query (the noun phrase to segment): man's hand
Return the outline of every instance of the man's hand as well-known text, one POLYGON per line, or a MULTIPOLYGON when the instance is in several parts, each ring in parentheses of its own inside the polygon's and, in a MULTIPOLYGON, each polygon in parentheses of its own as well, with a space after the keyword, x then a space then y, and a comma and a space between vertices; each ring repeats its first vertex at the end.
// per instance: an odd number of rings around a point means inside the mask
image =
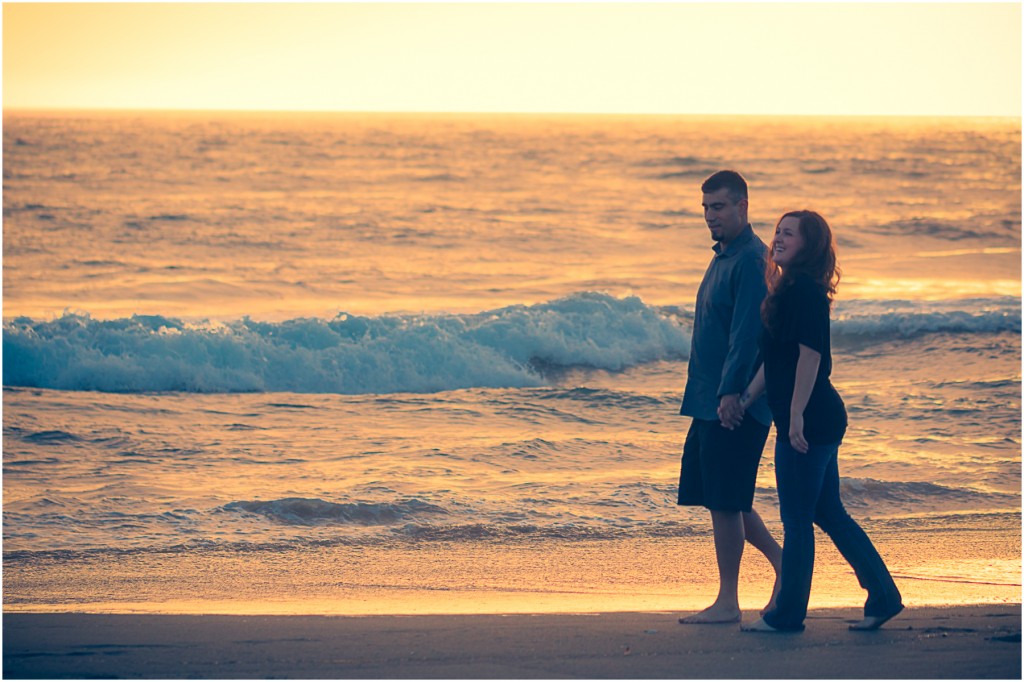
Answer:
POLYGON ((717 411, 718 416, 723 427, 729 430, 733 430, 741 425, 744 414, 744 410, 740 404, 740 398, 739 394, 730 394, 721 396, 720 405, 717 411))

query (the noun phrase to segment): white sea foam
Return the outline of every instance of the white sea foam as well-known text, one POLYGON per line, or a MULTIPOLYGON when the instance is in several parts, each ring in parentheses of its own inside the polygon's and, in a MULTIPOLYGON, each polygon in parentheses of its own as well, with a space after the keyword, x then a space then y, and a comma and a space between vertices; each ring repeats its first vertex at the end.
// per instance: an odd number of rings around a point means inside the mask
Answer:
POLYGON ((687 355, 689 340, 686 331, 635 297, 617 298, 597 293, 582 293, 534 306, 519 305, 472 315, 358 317, 342 314, 331 320, 305 318, 274 324, 245 319, 223 325, 191 324, 159 316, 142 316, 104 321, 73 313, 45 323, 21 318, 4 323, 4 385, 118 392, 173 391, 216 392, 273 391, 343 394, 440 391, 471 387, 521 387, 543 385, 543 368, 584 366, 616 371, 637 364, 687 355))
POLYGON ((931 333, 944 333, 965 334, 1010 332, 1021 333, 1021 300, 1004 296, 996 298, 914 302, 898 300, 890 301, 858 300, 840 303, 836 307, 832 329, 833 338, 849 338, 908 339, 931 333))
MULTIPOLYGON (((432 392, 474 387, 524 387, 545 385, 545 374, 558 368, 587 367, 616 371, 653 361, 688 357, 690 317, 676 307, 653 308, 636 297, 618 298, 588 291, 533 306, 518 305, 470 315, 398 316, 361 317, 342 314, 332 319, 302 318, 279 323, 261 322, 247 318, 224 324, 182 322, 172 318, 152 315, 101 321, 82 314, 68 314, 48 322, 17 318, 3 324, 4 385, 115 392, 179 391, 210 393, 233 392, 365 393, 432 392)), ((1021 311, 1019 299, 995 299, 929 302, 855 301, 838 304, 832 334, 837 340, 910 339, 929 333, 979 334, 1021 331, 1021 311)))

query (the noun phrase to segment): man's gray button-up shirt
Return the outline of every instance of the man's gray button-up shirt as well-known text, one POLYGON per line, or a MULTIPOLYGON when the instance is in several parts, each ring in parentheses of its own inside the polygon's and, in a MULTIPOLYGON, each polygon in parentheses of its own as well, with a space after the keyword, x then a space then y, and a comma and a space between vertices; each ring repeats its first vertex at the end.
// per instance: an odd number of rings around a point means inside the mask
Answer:
MULTIPOLYGON (((680 414, 704 420, 718 420, 717 411, 722 395, 741 394, 752 378, 759 361, 758 343, 761 329, 760 306, 766 294, 765 271, 766 247, 749 224, 724 250, 719 243, 713 246, 715 255, 708 267, 697 294, 687 380, 680 414)), ((765 425, 771 425, 771 415, 763 395, 748 408, 749 414, 765 425)))

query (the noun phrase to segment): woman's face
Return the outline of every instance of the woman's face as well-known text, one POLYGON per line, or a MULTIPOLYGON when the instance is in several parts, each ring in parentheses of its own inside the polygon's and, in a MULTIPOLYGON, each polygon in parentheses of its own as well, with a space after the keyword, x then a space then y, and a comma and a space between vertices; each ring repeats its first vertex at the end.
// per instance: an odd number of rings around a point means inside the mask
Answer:
POLYGON ((799 219, 793 216, 787 216, 781 220, 777 227, 772 244, 772 260, 783 269, 793 263, 804 246, 804 239, 799 228, 799 219))

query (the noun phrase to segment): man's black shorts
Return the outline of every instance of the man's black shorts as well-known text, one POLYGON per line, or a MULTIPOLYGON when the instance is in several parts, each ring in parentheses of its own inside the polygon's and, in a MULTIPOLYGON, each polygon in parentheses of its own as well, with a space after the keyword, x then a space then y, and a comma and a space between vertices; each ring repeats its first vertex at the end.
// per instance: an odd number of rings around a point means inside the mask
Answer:
POLYGON ((748 413, 739 427, 731 431, 721 426, 721 422, 693 419, 682 453, 678 504, 702 506, 715 511, 751 511, 759 463, 770 427, 760 423, 748 413))

